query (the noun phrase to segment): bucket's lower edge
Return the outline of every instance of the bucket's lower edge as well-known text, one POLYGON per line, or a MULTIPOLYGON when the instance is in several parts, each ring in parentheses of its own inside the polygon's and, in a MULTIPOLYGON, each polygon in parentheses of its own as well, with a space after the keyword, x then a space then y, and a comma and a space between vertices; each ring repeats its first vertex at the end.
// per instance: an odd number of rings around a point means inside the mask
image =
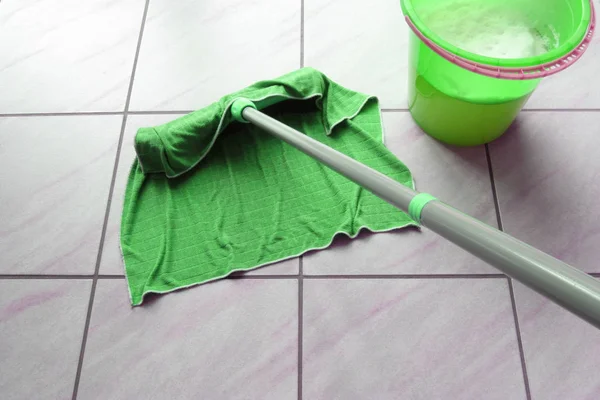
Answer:
POLYGON ((417 82, 412 82, 409 87, 409 111, 416 124, 428 135, 444 143, 459 146, 475 146, 488 143, 500 137, 511 125, 530 96, 532 92, 520 98, 505 102, 494 104, 477 104, 454 98, 438 91, 423 93, 419 92, 417 82))
POLYGON ((499 138, 506 133, 508 128, 500 132, 496 132, 492 135, 484 135, 483 137, 475 138, 462 138, 457 140, 446 135, 440 135, 435 132, 428 132, 426 128, 416 119, 411 112, 411 117, 418 127, 426 134, 434 139, 445 144, 460 147, 474 147, 484 145, 492 142, 499 138))

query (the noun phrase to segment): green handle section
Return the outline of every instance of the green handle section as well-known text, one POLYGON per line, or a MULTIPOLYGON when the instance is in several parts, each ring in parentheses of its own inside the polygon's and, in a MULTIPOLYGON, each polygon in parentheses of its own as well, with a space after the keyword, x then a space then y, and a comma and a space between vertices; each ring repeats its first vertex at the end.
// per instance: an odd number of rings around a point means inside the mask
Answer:
POLYGON ((415 221, 421 225, 421 214, 424 207, 430 202, 437 199, 433 196, 429 194, 425 193, 421 193, 412 198, 409 204, 408 211, 409 216, 415 221))
POLYGON ((257 109, 256 105, 250 100, 246 98, 240 98, 235 99, 231 106, 231 111, 233 118, 237 121, 244 123, 250 123, 242 115, 243 110, 247 107, 251 107, 252 108, 257 109))

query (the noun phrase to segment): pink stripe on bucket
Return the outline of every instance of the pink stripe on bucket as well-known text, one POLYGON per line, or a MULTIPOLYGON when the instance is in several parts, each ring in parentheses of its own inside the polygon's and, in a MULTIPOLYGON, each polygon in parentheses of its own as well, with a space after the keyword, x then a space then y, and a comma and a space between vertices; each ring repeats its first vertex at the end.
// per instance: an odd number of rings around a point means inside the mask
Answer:
POLYGON ((439 55, 454 64, 478 74, 490 77, 513 80, 536 79, 552 75, 566 69, 579 59, 588 48, 593 36, 595 28, 595 9, 592 1, 590 1, 591 13, 591 17, 587 32, 580 44, 564 56, 554 61, 536 66, 519 68, 517 67, 501 67, 484 64, 468 60, 451 53, 437 45, 432 41, 423 35, 413 23, 408 16, 404 17, 410 28, 419 38, 424 43, 431 49, 439 55))

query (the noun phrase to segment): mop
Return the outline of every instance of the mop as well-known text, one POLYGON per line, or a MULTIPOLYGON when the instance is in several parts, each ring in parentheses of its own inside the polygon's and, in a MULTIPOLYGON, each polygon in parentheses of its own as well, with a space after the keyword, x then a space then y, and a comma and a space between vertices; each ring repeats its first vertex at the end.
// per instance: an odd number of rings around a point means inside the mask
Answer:
POLYGON ((363 229, 379 232, 422 224, 596 326, 600 328, 600 281, 554 258, 454 209, 428 194, 415 192, 411 172, 383 146, 381 116, 376 98, 351 91, 333 82, 317 70, 304 68, 274 80, 264 81, 225 97, 208 107, 161 126, 139 129, 135 142, 137 158, 132 165, 126 191, 121 227, 121 245, 132 305, 140 305, 147 293, 164 293, 222 278, 236 271, 244 271, 327 247, 338 233, 354 237, 363 229))

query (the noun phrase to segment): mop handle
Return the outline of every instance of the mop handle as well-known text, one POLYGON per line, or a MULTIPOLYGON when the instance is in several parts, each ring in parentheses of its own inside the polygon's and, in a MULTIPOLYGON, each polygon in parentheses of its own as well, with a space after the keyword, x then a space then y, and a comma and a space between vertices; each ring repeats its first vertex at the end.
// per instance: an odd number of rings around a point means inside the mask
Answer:
POLYGON ((585 273, 553 257, 465 214, 428 195, 421 194, 337 151, 274 119, 255 109, 251 103, 237 107, 243 120, 249 122, 293 146, 363 187, 387 202, 419 219, 423 225, 481 259, 600 329, 600 281, 585 273))

